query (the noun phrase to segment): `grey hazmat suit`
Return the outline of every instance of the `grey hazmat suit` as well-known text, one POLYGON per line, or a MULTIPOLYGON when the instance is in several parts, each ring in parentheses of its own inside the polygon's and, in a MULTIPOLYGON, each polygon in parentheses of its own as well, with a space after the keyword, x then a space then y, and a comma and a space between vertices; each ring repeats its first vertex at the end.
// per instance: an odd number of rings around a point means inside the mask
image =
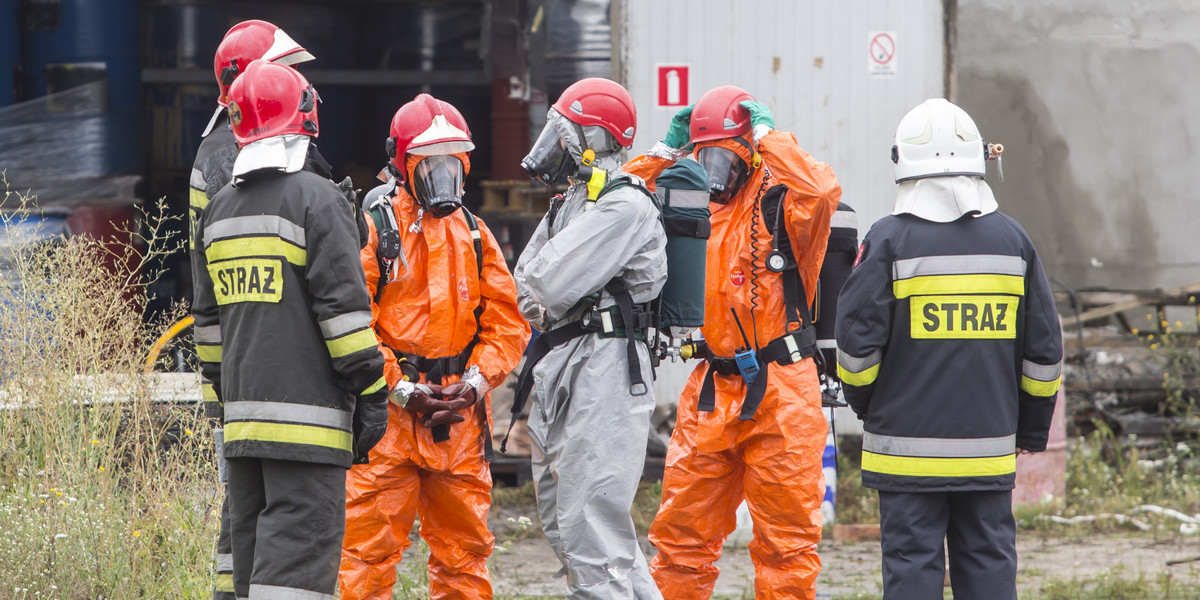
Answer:
MULTIPOLYGON (((631 391, 626 338, 603 338, 593 332, 555 347, 534 367, 528 428, 532 444, 532 467, 539 514, 545 535, 564 566, 571 598, 600 598, 661 599, 661 595, 651 577, 629 513, 643 468, 651 414, 656 404, 651 390, 637 397, 631 391)), ((579 310, 572 310, 581 299, 600 290, 615 276, 623 279, 635 303, 649 302, 659 294, 667 275, 666 238, 657 209, 646 195, 629 187, 611 190, 588 208, 586 182, 574 181, 559 205, 542 220, 519 259, 515 272, 520 312, 543 333, 578 318, 579 310)), ((585 142, 599 155, 591 166, 607 171, 610 179, 621 175, 617 144, 598 126, 583 127, 584 141, 575 126, 552 108, 548 121, 558 130, 576 164, 580 164, 585 142)), ((643 380, 652 381, 650 357, 645 343, 637 344, 643 380)), ((615 299, 604 291, 596 303, 597 308, 613 307, 615 299)))

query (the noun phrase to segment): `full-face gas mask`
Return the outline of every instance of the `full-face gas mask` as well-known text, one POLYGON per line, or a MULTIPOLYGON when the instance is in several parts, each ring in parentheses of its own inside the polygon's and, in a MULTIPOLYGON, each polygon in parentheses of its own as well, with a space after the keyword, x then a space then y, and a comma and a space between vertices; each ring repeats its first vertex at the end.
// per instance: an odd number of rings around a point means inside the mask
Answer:
POLYGON ((718 146, 706 146, 699 149, 696 153, 697 160, 704 168, 708 175, 710 197, 710 201, 722 204, 727 204, 745 182, 749 174, 748 165, 737 153, 730 149, 718 146))
POLYGON ((465 169, 461 159, 452 155, 435 155, 422 158, 413 169, 411 185, 413 193, 422 207, 433 216, 440 218, 453 214, 462 204, 465 169))
POLYGON ((576 172, 577 166, 557 128, 548 121, 527 156, 522 159, 521 166, 528 173, 530 177, 548 186, 567 183, 569 177, 576 172))

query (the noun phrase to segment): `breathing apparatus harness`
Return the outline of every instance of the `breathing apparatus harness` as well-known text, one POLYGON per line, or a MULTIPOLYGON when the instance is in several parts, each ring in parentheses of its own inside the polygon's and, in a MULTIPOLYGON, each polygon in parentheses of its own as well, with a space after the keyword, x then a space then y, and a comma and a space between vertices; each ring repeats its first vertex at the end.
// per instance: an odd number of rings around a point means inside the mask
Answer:
MULTIPOLYGON (((385 286, 391 281, 398 261, 402 264, 406 272, 409 268, 403 250, 400 231, 390 199, 395 194, 394 189, 392 193, 384 194, 367 210, 376 227, 378 242, 375 252, 380 275, 373 301, 378 304, 385 286)), ((427 380, 440 385, 444 377, 463 374, 474 349, 480 340, 479 333, 483 308, 482 299, 473 312, 476 326, 474 336, 461 353, 449 357, 429 358, 402 352, 390 347, 397 359, 405 379, 416 382, 423 373, 427 380)), ((483 259, 482 235, 476 217, 461 205, 460 210, 465 218, 472 238, 478 279, 482 281, 483 259)), ((485 404, 480 398, 476 403, 482 423, 485 461, 490 462, 495 458, 485 404)), ((449 441, 449 425, 437 425, 430 431, 435 442, 449 441)))
MULTIPOLYGON (((511 420, 500 448, 501 453, 505 453, 509 436, 525 406, 533 386, 533 372, 536 365, 555 348, 585 335, 594 334, 601 338, 626 338, 626 359, 630 381, 630 395, 643 396, 649 392, 649 386, 642 376, 641 362, 637 350, 637 343, 648 339, 650 329, 658 327, 658 311, 653 302, 635 304, 624 280, 619 275, 605 284, 603 290, 611 295, 616 304, 602 309, 596 307, 601 295, 601 291, 585 296, 568 313, 568 322, 537 336, 524 353, 524 365, 518 379, 511 410, 511 420)), ((657 198, 638 181, 627 175, 609 181, 605 170, 591 167, 596 153, 589 149, 584 152, 583 165, 579 171, 581 181, 585 176, 588 188, 585 210, 590 209, 603 196, 613 191, 628 188, 640 191, 657 204, 657 198)), ((565 199, 560 193, 553 201, 547 217, 551 225, 565 199)))
MULTIPOLYGON (((817 370, 822 389, 822 407, 844 405, 837 398, 836 385, 825 377, 822 357, 816 346, 817 339, 811 312, 790 239, 784 224, 782 202, 787 191, 784 185, 769 186, 769 170, 765 169, 752 209, 750 258, 751 262, 750 287, 751 321, 755 334, 753 346, 745 333, 736 311, 731 309, 742 336, 744 345, 736 350, 733 358, 713 356, 702 343, 692 348, 690 354, 707 359, 710 365, 703 380, 698 401, 698 410, 711 413, 715 408, 715 375, 741 375, 747 384, 746 396, 739 416, 740 420, 751 420, 765 395, 767 375, 771 363, 790 365, 811 357, 819 364, 817 370), (755 312, 759 306, 760 292, 759 271, 762 267, 781 276, 784 294, 786 333, 760 348, 756 335, 755 312), (758 243, 760 219, 771 223, 772 249, 760 268, 758 243)), ((755 153, 753 166, 757 169, 761 164, 761 156, 755 153)))

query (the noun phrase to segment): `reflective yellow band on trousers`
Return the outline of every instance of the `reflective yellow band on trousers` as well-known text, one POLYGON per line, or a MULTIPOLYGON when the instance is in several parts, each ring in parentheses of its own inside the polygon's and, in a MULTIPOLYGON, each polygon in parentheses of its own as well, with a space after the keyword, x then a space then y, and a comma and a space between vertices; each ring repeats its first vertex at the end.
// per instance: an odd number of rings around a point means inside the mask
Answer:
POLYGON ((1016 469, 1015 454, 992 457, 970 458, 933 458, 894 456, 863 451, 862 456, 862 470, 881 474, 924 477, 980 477, 1005 475, 1015 473, 1016 469))
POLYGON ((378 347, 378 342, 372 330, 370 329, 365 329, 331 340, 326 341, 327 347, 332 358, 337 358, 351 354, 366 349, 378 347))
POLYGON ((248 237, 244 238, 225 239, 212 242, 205 250, 206 259, 210 263, 241 258, 279 256, 284 257, 288 262, 298 266, 305 266, 307 254, 305 249, 296 246, 278 237, 248 237))
POLYGON ((216 577, 214 588, 214 591, 224 593, 235 593, 233 577, 232 573, 219 573, 216 577))
POLYGON ((204 402, 219 402, 212 383, 206 383, 201 385, 202 393, 202 398, 204 402))
POLYGON ((916 295, 959 294, 1010 294, 1020 296, 1024 296, 1024 280, 1022 276, 988 274, 961 274, 957 275, 941 275, 921 276, 893 281, 893 292, 896 298, 900 299, 916 295))
POLYGON ((255 441, 285 443, 327 447, 351 452, 353 436, 350 432, 308 425, 246 421, 226 423, 224 430, 224 439, 226 444, 237 441, 251 440, 255 441))
POLYGON ((1056 395, 1060 385, 1061 378, 1056 378, 1051 381, 1042 381, 1031 378, 1023 374, 1020 384, 1020 389, 1034 396, 1038 396, 1047 397, 1056 395))

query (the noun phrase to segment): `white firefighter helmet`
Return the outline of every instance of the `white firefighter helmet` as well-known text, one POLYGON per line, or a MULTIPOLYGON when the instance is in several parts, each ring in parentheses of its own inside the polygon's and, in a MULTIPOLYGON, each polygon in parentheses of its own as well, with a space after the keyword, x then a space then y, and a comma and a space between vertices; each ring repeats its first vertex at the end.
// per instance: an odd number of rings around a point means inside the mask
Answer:
POLYGON ((897 182, 930 177, 967 175, 981 177, 985 175, 985 144, 975 123, 964 110, 942 98, 933 98, 925 101, 910 111, 900 122, 897 128, 892 154, 897 182))

